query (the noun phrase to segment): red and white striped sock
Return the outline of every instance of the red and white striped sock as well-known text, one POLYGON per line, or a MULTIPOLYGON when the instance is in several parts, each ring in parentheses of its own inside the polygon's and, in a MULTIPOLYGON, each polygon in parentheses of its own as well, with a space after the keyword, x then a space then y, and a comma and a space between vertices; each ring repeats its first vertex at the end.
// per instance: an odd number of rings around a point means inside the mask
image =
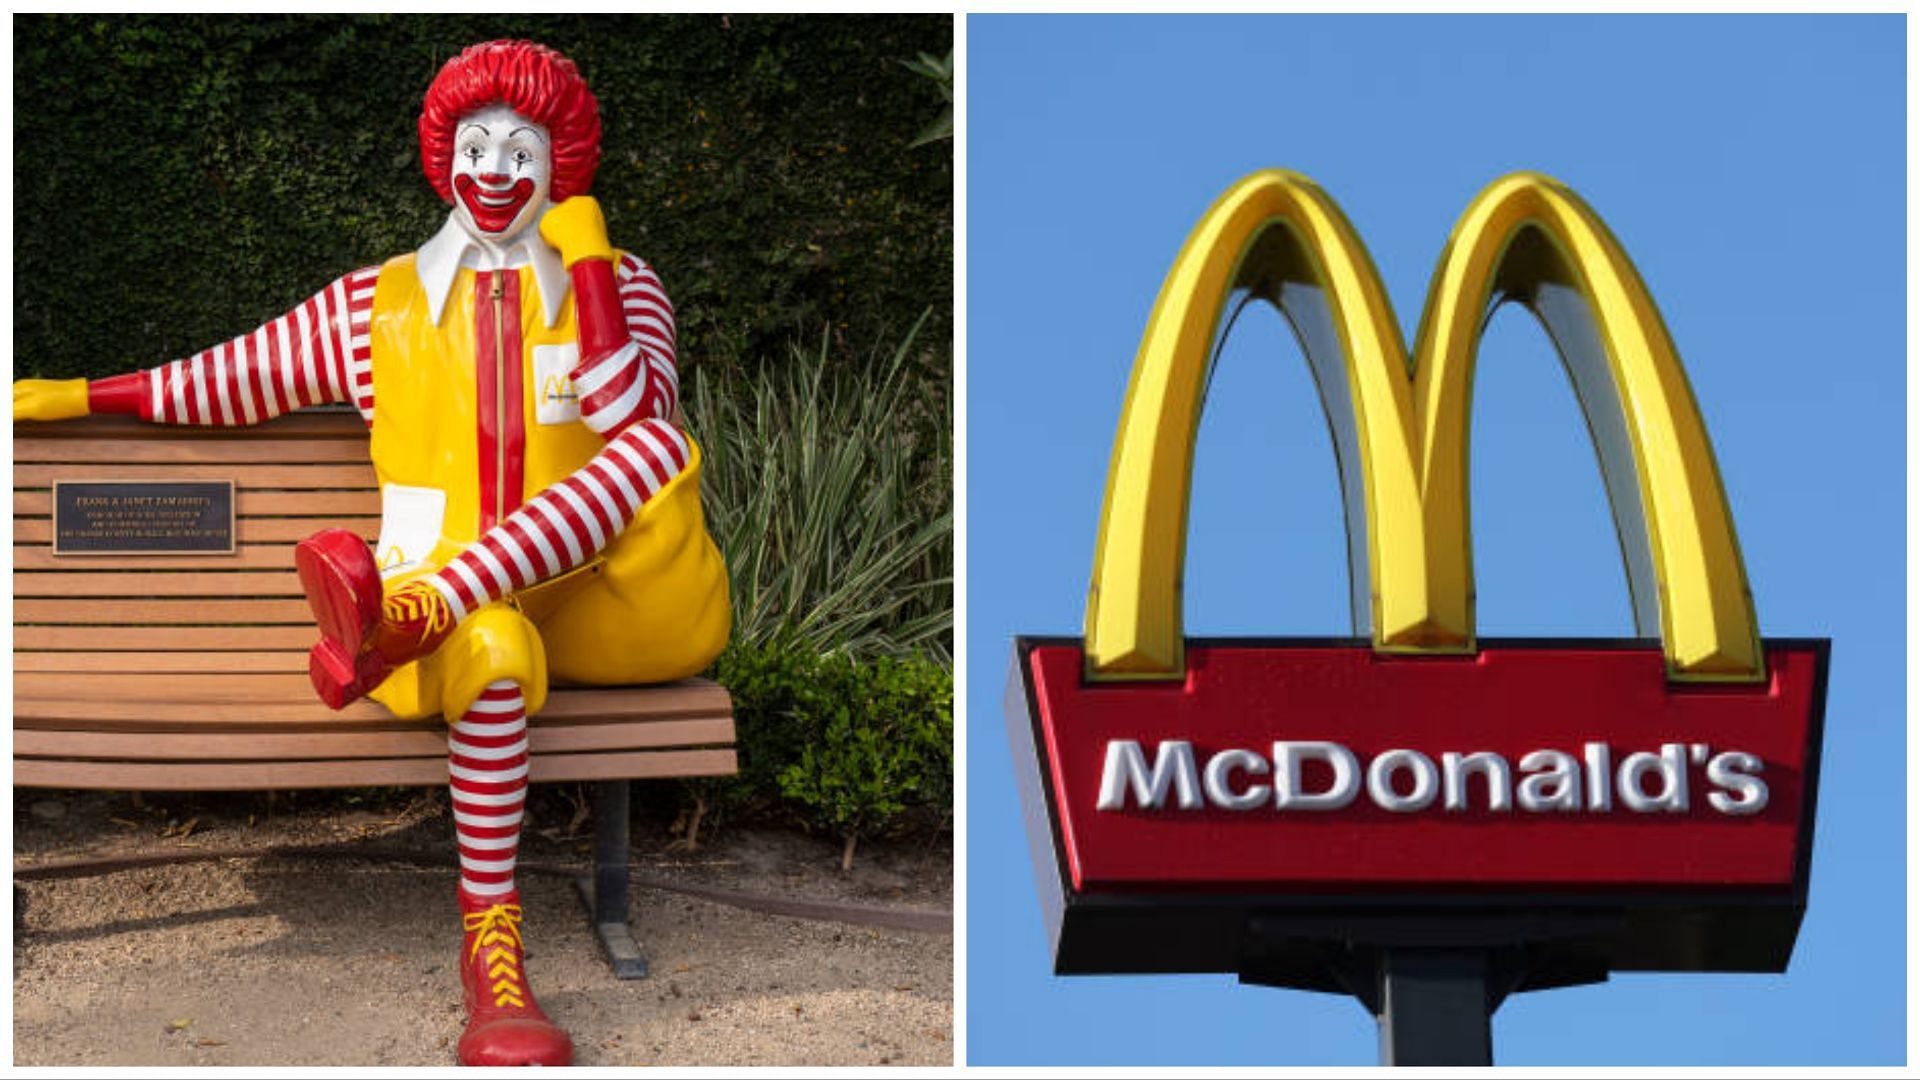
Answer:
POLYGON ((524 808, 529 760, 525 703, 518 685, 507 679, 490 684, 469 711, 451 726, 449 736, 449 767, 453 813, 459 849, 462 889, 476 897, 498 896, 515 890, 514 867, 524 808))
POLYGON ((685 436, 669 421, 651 419, 638 422, 621 431, 584 467, 535 496, 426 580, 446 598, 458 621, 491 601, 585 564, 625 529, 640 507, 686 467, 691 453, 685 436))

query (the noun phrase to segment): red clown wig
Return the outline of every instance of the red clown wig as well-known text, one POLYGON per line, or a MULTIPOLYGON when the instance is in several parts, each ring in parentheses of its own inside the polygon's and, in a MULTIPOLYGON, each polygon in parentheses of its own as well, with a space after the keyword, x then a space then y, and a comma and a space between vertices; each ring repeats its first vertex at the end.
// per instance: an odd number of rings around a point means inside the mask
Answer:
POLYGON ((444 65, 427 91, 418 122, 422 166, 430 183, 444 201, 452 202, 450 171, 458 120, 478 109, 501 102, 545 127, 551 136, 552 175, 549 199, 556 203, 588 191, 599 161, 601 129, 596 100, 572 62, 553 49, 528 41, 501 40, 471 46, 444 65))

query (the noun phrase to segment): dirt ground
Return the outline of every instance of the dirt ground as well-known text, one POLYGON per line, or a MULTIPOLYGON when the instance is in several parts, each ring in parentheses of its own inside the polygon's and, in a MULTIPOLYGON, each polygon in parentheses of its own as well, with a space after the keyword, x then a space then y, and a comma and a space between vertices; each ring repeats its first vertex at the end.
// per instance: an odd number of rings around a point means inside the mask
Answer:
MULTIPOLYGON (((453 868, 379 859, 246 854, 240 857, 15 884, 14 1059, 16 1065, 450 1065, 462 1025, 453 868)), ((653 973, 643 980, 619 982, 605 965, 569 877, 521 872, 531 984, 542 1006, 573 1035, 580 1065, 951 1065, 952 945, 951 933, 883 929, 851 910, 846 922, 772 915, 660 888, 635 888, 631 918, 653 973)), ((137 803, 126 794, 19 791, 15 797, 15 866, 195 849, 226 852, 343 841, 449 859, 453 844, 444 793, 386 790, 346 794, 149 796, 137 803)), ((863 843, 853 873, 838 871, 839 844, 778 829, 724 828, 692 854, 670 852, 668 824, 641 811, 633 830, 635 870, 650 880, 843 905, 934 912, 951 910, 951 843, 863 843)), ((590 847, 568 784, 535 788, 522 865, 585 868, 590 847)))

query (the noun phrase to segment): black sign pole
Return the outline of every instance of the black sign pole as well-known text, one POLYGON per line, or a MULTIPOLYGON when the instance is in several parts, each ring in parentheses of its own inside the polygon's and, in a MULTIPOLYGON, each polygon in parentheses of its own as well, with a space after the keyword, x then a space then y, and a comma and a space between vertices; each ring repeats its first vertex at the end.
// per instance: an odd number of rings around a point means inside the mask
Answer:
POLYGON ((1487 1066, 1492 1065, 1490 961, 1488 950, 1477 948, 1390 947, 1381 951, 1376 1016, 1379 1027, 1381 1063, 1394 1066, 1487 1066))

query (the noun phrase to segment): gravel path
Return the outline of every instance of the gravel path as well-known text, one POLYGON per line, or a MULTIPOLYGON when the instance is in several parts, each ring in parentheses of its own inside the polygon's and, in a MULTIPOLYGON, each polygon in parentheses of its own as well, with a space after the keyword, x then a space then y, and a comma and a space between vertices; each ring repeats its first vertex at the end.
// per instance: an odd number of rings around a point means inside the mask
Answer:
MULTIPOLYGON (((399 864, 267 856, 129 870, 92 877, 24 882, 16 892, 14 1045, 16 1065, 447 1065, 462 1027, 452 870, 399 864)), ((662 890, 635 889, 632 916, 653 975, 622 983, 608 973, 569 880, 552 875, 522 875, 532 984, 542 1004, 573 1036, 581 1065, 951 1064, 952 938, 766 915, 662 890)), ((445 840, 444 800, 410 795, 403 809, 306 811, 252 824, 241 796, 212 807, 184 801, 131 811, 125 797, 34 792, 16 796, 16 860, 21 864, 202 845, 214 849, 359 838, 431 848, 445 840), (183 838, 184 813, 197 822, 183 838)), ((814 899, 946 908, 951 884, 951 852, 912 844, 863 846, 863 866, 844 878, 837 873, 838 845, 776 832, 729 831, 697 858, 638 852, 640 868, 689 882, 814 899)), ((563 837, 523 852, 527 859, 578 861, 578 837, 563 837)))

